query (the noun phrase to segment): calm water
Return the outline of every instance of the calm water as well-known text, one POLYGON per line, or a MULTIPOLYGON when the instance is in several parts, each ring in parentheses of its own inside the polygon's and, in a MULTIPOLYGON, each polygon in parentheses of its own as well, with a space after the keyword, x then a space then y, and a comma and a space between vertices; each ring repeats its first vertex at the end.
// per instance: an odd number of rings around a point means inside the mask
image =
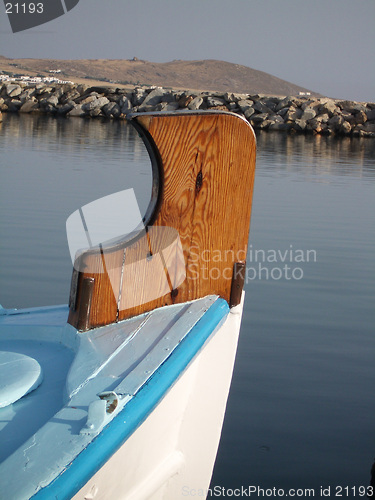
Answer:
MULTIPOLYGON (((267 489, 314 488, 317 499, 321 488, 331 487, 331 498, 337 497, 335 487, 343 486, 342 497, 358 498, 351 488, 369 485, 371 468, 375 455, 375 338, 375 267, 374 258, 375 236, 375 141, 296 136, 263 133, 258 136, 258 152, 246 289, 247 296, 237 360, 220 447, 211 485, 226 489, 228 499, 232 489, 253 486, 267 489)), ((142 211, 146 209, 151 183, 150 163, 142 142, 128 125, 117 122, 5 116, 0 129, 1 170, 0 187, 0 302, 5 308, 67 303, 70 283, 71 265, 65 233, 65 221, 70 214, 84 204, 122 189, 134 187, 142 211)))

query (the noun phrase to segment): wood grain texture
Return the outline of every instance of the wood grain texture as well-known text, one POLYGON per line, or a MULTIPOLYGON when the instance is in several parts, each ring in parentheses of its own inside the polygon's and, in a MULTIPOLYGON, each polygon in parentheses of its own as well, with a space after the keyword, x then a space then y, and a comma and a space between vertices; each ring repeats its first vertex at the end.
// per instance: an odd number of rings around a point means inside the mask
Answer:
MULTIPOLYGON (((226 113, 201 112, 195 113, 136 115, 132 118, 144 132, 159 160, 162 176, 160 204, 154 217, 153 238, 150 259, 150 236, 145 234, 131 245, 95 252, 81 257, 87 264, 87 272, 82 272, 81 280, 85 275, 96 278, 91 304, 89 323, 91 327, 112 323, 168 304, 185 302, 212 294, 217 294, 229 302, 234 263, 246 260, 255 167, 256 142, 254 134, 249 124, 237 115, 226 113), (173 237, 163 234, 164 228, 171 228, 179 238, 181 247, 172 244, 173 237), (181 280, 181 261, 186 275, 184 281, 175 287, 181 280), (105 272, 95 273, 105 263, 105 272), (164 274, 159 270, 164 266, 164 274)), ((75 326, 77 311, 70 310, 69 322, 75 326)), ((79 305, 79 281, 76 301, 79 305)))

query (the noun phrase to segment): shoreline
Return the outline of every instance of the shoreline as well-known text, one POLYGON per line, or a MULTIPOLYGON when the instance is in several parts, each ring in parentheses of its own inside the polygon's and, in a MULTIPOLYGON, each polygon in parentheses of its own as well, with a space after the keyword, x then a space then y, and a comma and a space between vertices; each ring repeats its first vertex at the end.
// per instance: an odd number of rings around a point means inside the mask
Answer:
POLYGON ((248 94, 172 90, 160 87, 135 87, 131 90, 121 88, 102 86, 92 86, 72 83, 58 84, 39 84, 29 85, 16 82, 0 84, 0 122, 1 112, 39 114, 44 114, 67 117, 84 117, 116 119, 125 119, 129 113, 142 112, 189 110, 220 110, 231 111, 245 117, 254 129, 295 133, 315 134, 375 138, 375 103, 364 103, 339 99, 319 98, 311 96, 272 96, 261 94, 252 95, 248 94))

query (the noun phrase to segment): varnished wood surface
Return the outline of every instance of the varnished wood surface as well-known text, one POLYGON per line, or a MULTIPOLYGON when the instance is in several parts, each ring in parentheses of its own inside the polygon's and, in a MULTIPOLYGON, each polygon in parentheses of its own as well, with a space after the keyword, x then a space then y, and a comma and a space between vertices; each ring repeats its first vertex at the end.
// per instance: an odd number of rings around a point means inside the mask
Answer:
POLYGON ((212 294, 217 294, 229 302, 230 297, 234 262, 245 261, 246 257, 254 178, 256 147, 254 133, 246 121, 234 114, 201 112, 196 113, 137 115, 133 119, 144 132, 158 158, 161 173, 160 194, 160 203, 153 215, 153 231, 157 235, 157 228, 172 228, 179 237, 182 249, 180 253, 161 235, 153 238, 150 259, 150 238, 144 235, 131 245, 95 252, 82 256, 88 271, 79 275, 76 309, 70 311, 69 322, 76 326, 78 317, 81 283, 85 276, 93 277, 95 281, 88 322, 91 327, 107 324, 169 304, 185 302, 212 294), (175 288, 175 283, 181 282, 181 276, 176 277, 170 269, 183 259, 186 279, 175 288), (104 261, 106 272, 94 272, 103 266, 104 261), (163 259, 166 255, 172 264, 168 265, 163 259), (160 270, 160 265, 164 265, 165 277, 160 270), (160 294, 157 298, 149 299, 160 294))

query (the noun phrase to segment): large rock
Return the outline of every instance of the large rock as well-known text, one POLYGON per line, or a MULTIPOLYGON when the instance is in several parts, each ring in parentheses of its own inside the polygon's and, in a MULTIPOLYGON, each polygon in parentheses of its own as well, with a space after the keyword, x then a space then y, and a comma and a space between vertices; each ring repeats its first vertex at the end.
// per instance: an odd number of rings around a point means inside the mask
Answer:
POLYGON ((337 106, 342 110, 344 110, 352 114, 355 114, 361 111, 366 111, 366 107, 365 104, 360 103, 352 101, 344 100, 340 101, 337 101, 337 106))
POLYGON ((302 111, 300 108, 297 108, 293 106, 291 106, 287 111, 284 116, 284 120, 287 121, 294 121, 301 118, 303 112, 302 111))
POLYGON ((301 116, 301 119, 307 121, 312 119, 315 118, 317 113, 316 112, 312 107, 306 107, 303 112, 301 116))
POLYGON ((142 102, 144 99, 146 95, 146 90, 138 87, 133 90, 132 96, 131 98, 133 107, 134 106, 139 106, 142 102))
POLYGON ((163 103, 159 103, 156 107, 151 107, 154 109, 160 111, 168 112, 175 111, 178 109, 179 109, 179 104, 176 102, 161 102, 163 103))
POLYGON ((20 85, 14 84, 6 84, 5 87, 6 93, 8 96, 13 98, 14 97, 19 96, 22 92, 23 89, 22 89, 20 85))
POLYGON ((107 98, 103 96, 98 98, 94 96, 90 96, 90 98, 95 97, 88 102, 86 102, 83 104, 81 103, 82 110, 85 111, 90 112, 95 109, 97 108, 101 109, 104 106, 110 102, 107 98))
POLYGON ((321 123, 327 123, 330 117, 328 113, 322 113, 324 114, 320 114, 314 119, 321 123))
POLYGON ((122 95, 119 100, 118 103, 119 106, 122 114, 126 115, 130 113, 132 109, 132 105, 131 101, 126 95, 122 95))
POLYGON ((29 113, 34 111, 38 109, 39 107, 39 103, 35 98, 31 98, 31 99, 25 102, 24 103, 21 107, 19 111, 22 113, 29 113))
POLYGON ((322 103, 319 109, 319 114, 328 114, 329 116, 330 117, 339 112, 339 108, 336 105, 334 100, 330 99, 325 99, 322 103))
POLYGON ((74 101, 68 101, 62 105, 58 106, 57 111, 58 114, 65 115, 71 111, 74 108, 76 104, 75 105, 74 101))
POLYGON ((317 118, 313 118, 315 119, 310 120, 308 124, 307 125, 307 129, 319 134, 323 132, 327 127, 327 125, 317 118))
POLYGON ((55 107, 58 105, 59 99, 57 95, 53 94, 51 95, 45 99, 45 101, 46 103, 51 105, 55 107))
POLYGON ((178 101, 179 107, 183 108, 187 108, 194 98, 194 96, 188 93, 184 93, 179 97, 178 101))
POLYGON ((259 114, 254 114, 251 118, 251 120, 250 120, 253 125, 259 128, 262 122, 263 122, 268 118, 268 114, 266 113, 263 113, 259 114))
POLYGON ((18 112, 21 107, 22 107, 22 103, 20 100, 16 99, 11 99, 11 100, 8 104, 8 110, 11 112, 18 112))
POLYGON ((75 88, 67 90, 61 97, 60 100, 61 104, 65 104, 76 99, 80 97, 80 94, 75 88))
POLYGON ((279 112, 281 110, 284 108, 288 108, 293 105, 293 102, 292 97, 288 96, 281 100, 280 100, 275 109, 275 111, 279 112))
POLYGON ((226 103, 226 101, 225 100, 218 97, 210 96, 208 96, 206 101, 209 108, 220 106, 224 106, 226 103))
POLYGON ((238 109, 239 108, 242 112, 243 113, 247 112, 245 111, 251 108, 252 109, 255 111, 253 107, 254 102, 252 100, 248 99, 244 99, 237 102, 238 109))
POLYGON ((72 110, 67 113, 67 116, 72 117, 78 117, 86 115, 85 110, 83 110, 83 106, 80 104, 77 105, 75 105, 75 106, 72 110))
MULTIPOLYGON (((255 102, 253 106, 254 110, 260 113, 263 113, 272 114, 273 110, 268 107, 264 102, 260 101, 256 102, 255 102)), ((274 110, 275 108, 277 106, 274 106, 274 110)))
POLYGON ((366 123, 368 119, 367 115, 364 110, 362 110, 360 111, 354 115, 354 122, 357 124, 362 124, 366 123))
POLYGON ((33 95, 34 91, 34 89, 32 88, 25 88, 27 89, 23 89, 22 93, 18 96, 22 103, 24 103, 30 99, 34 99, 33 95))
POLYGON ((334 131, 339 131, 345 120, 344 119, 341 115, 333 115, 328 121, 328 127, 334 131))
POLYGON ((240 101, 249 99, 249 95, 247 94, 231 93, 227 92, 223 96, 226 102, 230 103, 232 102, 236 102, 236 103, 240 101))
POLYGON ((344 121, 341 126, 339 132, 345 134, 345 135, 350 133, 352 129, 352 128, 351 124, 347 121, 344 120, 344 121))
MULTIPOLYGON (((192 110, 196 110, 200 109, 203 104, 204 100, 201 96, 196 96, 188 105, 188 109, 192 110)), ((176 104, 178 104, 177 102, 176 104)))
POLYGON ((243 111, 243 113, 247 120, 249 120, 255 113, 255 112, 254 108, 250 107, 249 107, 243 111))
POLYGON ((112 117, 116 118, 120 116, 121 112, 121 110, 119 106, 116 102, 110 102, 106 104, 101 108, 106 117, 112 117))
POLYGON ((159 88, 155 88, 144 98, 139 109, 142 111, 142 108, 146 106, 155 106, 163 101, 164 96, 169 93, 164 90, 165 89, 159 88))

